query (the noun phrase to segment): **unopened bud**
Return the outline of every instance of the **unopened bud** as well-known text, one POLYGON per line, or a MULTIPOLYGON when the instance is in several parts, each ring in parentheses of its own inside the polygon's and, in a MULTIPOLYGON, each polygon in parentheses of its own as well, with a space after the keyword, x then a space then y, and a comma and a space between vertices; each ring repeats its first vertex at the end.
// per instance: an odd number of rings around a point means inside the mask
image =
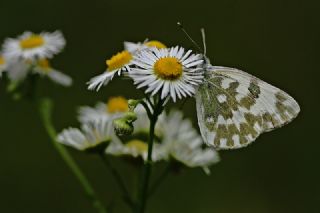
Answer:
POLYGON ((134 110, 139 103, 139 100, 131 99, 129 99, 128 102, 129 109, 130 111, 134 111, 134 110))
POLYGON ((134 129, 132 123, 127 122, 125 118, 118 118, 120 119, 116 119, 113 121, 115 133, 120 136, 127 135, 133 134, 132 133, 134 129))
POLYGON ((137 121, 137 116, 135 112, 130 111, 125 113, 123 118, 126 122, 132 124, 136 119, 137 121))

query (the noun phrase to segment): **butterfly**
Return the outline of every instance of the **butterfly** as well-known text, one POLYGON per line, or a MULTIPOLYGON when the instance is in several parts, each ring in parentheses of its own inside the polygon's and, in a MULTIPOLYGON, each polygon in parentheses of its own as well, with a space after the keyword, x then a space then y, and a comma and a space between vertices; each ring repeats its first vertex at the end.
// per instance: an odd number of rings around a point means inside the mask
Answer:
POLYGON ((201 134, 206 144, 214 147, 217 149, 235 149, 247 146, 251 143, 262 133, 267 132, 280 127, 290 122, 298 115, 300 108, 297 102, 289 95, 285 92, 243 71, 233 68, 218 66, 213 66, 208 63, 205 68, 204 79, 204 83, 200 85, 196 94, 196 102, 198 122, 201 134))
POLYGON ((205 40, 204 31, 202 30, 203 41, 204 45, 204 58, 205 64, 203 68, 204 72, 204 81, 199 87, 195 96, 199 128, 204 141, 207 145, 212 146, 216 149, 235 149, 245 147, 254 141, 261 134, 283 126, 291 121, 297 116, 300 111, 299 105, 292 97, 282 90, 263 81, 258 78, 238 69, 220 66, 212 66, 205 55, 205 40))

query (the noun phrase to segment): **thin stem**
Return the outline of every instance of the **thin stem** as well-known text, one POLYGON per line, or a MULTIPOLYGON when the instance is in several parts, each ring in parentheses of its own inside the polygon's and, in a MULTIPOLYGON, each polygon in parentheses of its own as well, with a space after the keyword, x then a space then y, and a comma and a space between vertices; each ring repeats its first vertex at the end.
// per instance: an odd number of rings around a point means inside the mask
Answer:
POLYGON ((103 162, 114 178, 119 187, 122 192, 124 201, 132 208, 134 208, 134 203, 131 198, 129 192, 126 187, 122 178, 118 171, 116 170, 110 162, 106 155, 103 153, 101 153, 100 156, 103 162))
POLYGON ((153 147, 154 134, 155 120, 152 119, 150 122, 150 130, 148 146, 148 154, 147 161, 145 162, 142 179, 142 184, 140 192, 140 202, 138 208, 138 213, 144 213, 146 204, 148 187, 149 185, 149 181, 151 173, 152 165, 152 160, 151 158, 153 147))
POLYGON ((150 106, 154 107, 154 106, 149 96, 147 95, 145 95, 145 97, 147 101, 150 105, 150 106))
POLYGON ((90 183, 77 164, 62 144, 58 143, 56 140, 56 131, 51 122, 52 103, 50 99, 44 99, 39 102, 39 109, 41 118, 44 126, 49 136, 54 147, 69 168, 78 180, 80 183, 86 195, 96 209, 98 213, 107 213, 106 209, 98 199, 94 190, 90 183))
POLYGON ((148 196, 150 197, 155 193, 158 188, 163 182, 170 173, 171 169, 171 164, 169 164, 164 170, 161 174, 155 181, 151 186, 149 191, 148 196))
POLYGON ((139 213, 143 213, 145 212, 147 197, 148 199, 148 190, 152 167, 152 156, 153 146, 155 134, 155 126, 158 119, 158 117, 161 113, 163 109, 162 103, 164 101, 159 98, 159 100, 156 105, 151 116, 149 116, 150 122, 149 136, 148 147, 148 153, 147 160, 144 165, 144 167, 142 179, 138 206, 137 207, 137 212, 139 213))
POLYGON ((143 101, 140 102, 140 103, 145 109, 150 120, 151 116, 152 118, 152 112, 151 114, 150 108, 149 108, 147 103, 143 101))

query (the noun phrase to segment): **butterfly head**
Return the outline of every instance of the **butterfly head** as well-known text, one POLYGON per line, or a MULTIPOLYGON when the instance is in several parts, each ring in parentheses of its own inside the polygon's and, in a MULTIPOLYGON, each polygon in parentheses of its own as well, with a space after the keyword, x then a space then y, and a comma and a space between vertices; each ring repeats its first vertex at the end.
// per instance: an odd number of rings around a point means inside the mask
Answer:
POLYGON ((204 62, 204 68, 208 68, 206 67, 211 66, 210 60, 206 55, 202 54, 204 62))

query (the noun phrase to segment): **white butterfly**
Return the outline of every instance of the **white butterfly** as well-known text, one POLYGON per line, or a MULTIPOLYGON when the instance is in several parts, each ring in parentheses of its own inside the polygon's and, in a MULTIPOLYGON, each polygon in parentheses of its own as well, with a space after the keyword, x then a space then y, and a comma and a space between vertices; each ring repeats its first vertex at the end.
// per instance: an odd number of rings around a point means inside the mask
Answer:
POLYGON ((298 104, 293 98, 283 91, 243 71, 233 68, 217 66, 212 66, 208 61, 204 68, 205 72, 204 83, 200 85, 196 94, 197 116, 201 134, 206 144, 214 147, 217 149, 234 149, 244 147, 254 141, 261 133, 270 131, 288 123, 298 115, 300 108, 298 104))
POLYGON ((243 71, 234 68, 213 66, 207 63, 205 70, 205 78, 204 83, 200 86, 196 95, 197 111, 198 121, 201 133, 205 143, 218 149, 234 149, 246 146, 255 140, 260 134, 282 126, 288 123, 298 115, 300 108, 298 104, 293 98, 283 91, 243 71))

